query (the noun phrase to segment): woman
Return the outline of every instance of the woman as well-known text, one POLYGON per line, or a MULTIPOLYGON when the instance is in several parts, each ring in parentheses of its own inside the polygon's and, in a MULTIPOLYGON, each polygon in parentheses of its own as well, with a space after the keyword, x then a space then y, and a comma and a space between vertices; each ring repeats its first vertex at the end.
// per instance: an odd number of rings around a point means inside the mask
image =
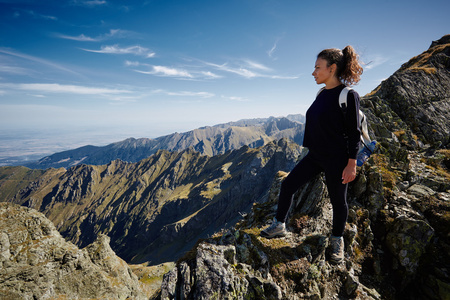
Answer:
POLYGON ((358 83, 363 70, 352 46, 348 46, 343 49, 326 49, 318 54, 314 70, 312 74, 317 84, 325 84, 325 88, 317 96, 315 100, 306 113, 306 120, 304 140, 303 145, 309 149, 308 153, 294 168, 282 183, 279 198, 277 214, 271 226, 261 232, 261 236, 269 238, 286 235, 285 224, 288 213, 293 201, 293 195, 299 188, 322 171, 325 173, 326 183, 333 209, 333 224, 331 240, 331 263, 341 263, 344 257, 344 249, 343 234, 348 215, 347 196, 347 189, 348 183, 354 180, 356 175, 356 156, 359 148, 360 130, 358 125, 359 111, 359 94, 352 90, 348 93, 347 108, 345 116, 339 104, 339 95, 343 88, 358 83))

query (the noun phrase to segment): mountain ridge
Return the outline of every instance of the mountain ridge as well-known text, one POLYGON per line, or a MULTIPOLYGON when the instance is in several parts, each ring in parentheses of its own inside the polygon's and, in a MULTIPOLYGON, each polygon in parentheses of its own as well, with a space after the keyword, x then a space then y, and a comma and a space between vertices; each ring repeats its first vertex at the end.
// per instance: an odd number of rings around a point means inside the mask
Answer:
POLYGON ((53 154, 40 159, 36 162, 25 163, 24 166, 35 169, 57 168, 62 167, 66 168, 83 163, 84 164, 99 165, 106 164, 111 160, 119 159, 130 162, 135 162, 148 157, 160 149, 172 151, 178 151, 191 147, 202 154, 213 156, 247 145, 253 148, 261 146, 271 141, 283 138, 289 138, 301 146, 303 139, 304 124, 298 121, 304 121, 304 115, 290 115, 286 117, 274 117, 254 119, 245 119, 234 122, 202 127, 183 133, 175 133, 153 139, 145 138, 130 138, 104 146, 95 146, 89 145, 53 154))

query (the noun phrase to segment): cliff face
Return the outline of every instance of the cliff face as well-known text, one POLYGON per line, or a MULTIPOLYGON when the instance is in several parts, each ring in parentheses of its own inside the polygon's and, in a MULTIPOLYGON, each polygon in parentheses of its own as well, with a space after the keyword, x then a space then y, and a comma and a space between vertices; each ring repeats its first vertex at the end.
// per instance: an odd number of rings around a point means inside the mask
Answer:
POLYGON ((148 299, 149 295, 145 293, 142 285, 125 262, 114 254, 109 245, 109 238, 103 235, 99 236, 97 240, 85 248, 80 249, 71 243, 65 241, 51 222, 40 213, 32 209, 8 203, 0 203, 0 299, 148 299))
POLYGON ((450 109, 449 35, 432 44, 429 50, 414 58, 378 87, 376 91, 364 97, 361 105, 368 117, 372 135, 379 143, 377 151, 359 171, 356 180, 349 185, 349 216, 345 234, 345 262, 337 266, 330 265, 327 260, 332 216, 331 208, 323 178, 317 178, 297 192, 287 227, 290 233, 285 237, 268 240, 258 235, 275 215, 280 183, 287 174, 280 172, 275 179, 266 202, 254 206, 251 213, 234 228, 202 242, 177 263, 177 267, 166 275, 162 284, 161 299, 407 299, 448 299, 450 292, 450 243, 448 234, 450 226, 450 177, 449 124, 448 120, 450 109))
POLYGON ((37 209, 50 219, 65 238, 82 247, 94 242, 98 234, 107 234, 111 239, 111 246, 118 255, 128 261, 139 262, 146 261, 154 264, 173 260, 192 247, 197 240, 234 223, 240 217, 240 213, 248 212, 252 202, 258 202, 266 194, 275 173, 279 170, 288 170, 294 166, 300 150, 299 146, 284 139, 256 149, 246 147, 217 156, 212 157, 204 156, 192 150, 177 152, 161 151, 147 159, 136 163, 127 163, 117 160, 102 166, 81 165, 67 169, 49 169, 45 171, 35 171, 19 167, 0 168, 0 188, 2 200, 37 209))
MULTIPOLYGON (((435 148, 450 148, 450 142, 450 35, 446 35, 439 40, 432 43, 428 50, 413 58, 387 79, 370 95, 366 96, 363 105, 374 112, 385 124, 392 133, 411 149, 417 149, 422 146, 417 144, 418 140, 435 148), (406 126, 410 132, 405 133, 406 126), (386 111, 380 111, 381 107, 386 111)), ((388 133, 380 129, 376 132, 378 136, 385 137, 388 133)))

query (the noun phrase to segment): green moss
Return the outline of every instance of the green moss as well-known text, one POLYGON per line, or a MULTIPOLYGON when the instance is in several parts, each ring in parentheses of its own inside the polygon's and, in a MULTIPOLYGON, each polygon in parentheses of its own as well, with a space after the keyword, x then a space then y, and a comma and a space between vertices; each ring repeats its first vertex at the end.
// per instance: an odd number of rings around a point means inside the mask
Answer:
POLYGON ((389 159, 386 155, 382 154, 374 154, 371 158, 375 165, 377 167, 382 178, 384 188, 390 190, 394 188, 401 178, 401 174, 397 170, 393 170, 389 159))

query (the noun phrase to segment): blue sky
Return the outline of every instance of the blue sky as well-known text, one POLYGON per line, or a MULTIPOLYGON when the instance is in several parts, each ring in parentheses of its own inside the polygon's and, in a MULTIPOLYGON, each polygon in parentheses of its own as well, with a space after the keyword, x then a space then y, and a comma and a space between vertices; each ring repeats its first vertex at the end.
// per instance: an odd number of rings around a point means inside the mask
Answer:
POLYGON ((326 48, 342 48, 349 44, 353 45, 366 64, 361 83, 354 88, 362 95, 367 94, 408 60, 426 50, 433 41, 450 32, 450 1, 371 1, 229 0, 173 1, 169 0, 141 1, 80 0, 0 1, 0 139, 15 133, 15 138, 39 133, 50 147, 55 139, 64 135, 68 145, 71 135, 76 143, 101 145, 128 137, 156 137, 176 132, 184 132, 199 127, 243 119, 305 113, 319 88, 311 75, 317 53, 326 48))

